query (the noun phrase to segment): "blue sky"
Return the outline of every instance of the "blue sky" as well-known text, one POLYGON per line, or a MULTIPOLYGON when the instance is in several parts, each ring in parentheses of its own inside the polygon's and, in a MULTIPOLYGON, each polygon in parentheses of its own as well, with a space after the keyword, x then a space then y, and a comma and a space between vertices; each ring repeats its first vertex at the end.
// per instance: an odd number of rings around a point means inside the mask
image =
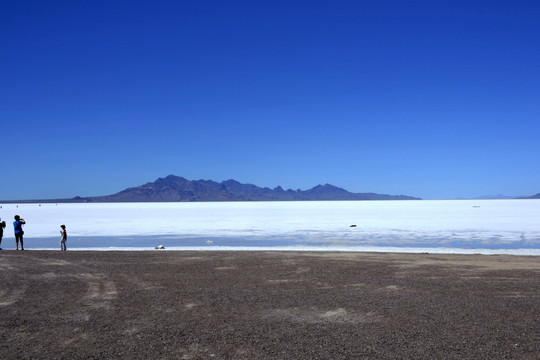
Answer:
POLYGON ((532 195, 540 192, 540 168, 538 164, 540 123, 540 3, 536 1, 122 1, 43 1, 1 0, 0 5, 0 153, 3 165, 0 177, 0 199, 37 199, 110 194, 172 174, 192 179, 235 180, 260 186, 308 189, 318 184, 330 183, 350 191, 413 195, 429 199, 479 196, 491 194, 532 195))

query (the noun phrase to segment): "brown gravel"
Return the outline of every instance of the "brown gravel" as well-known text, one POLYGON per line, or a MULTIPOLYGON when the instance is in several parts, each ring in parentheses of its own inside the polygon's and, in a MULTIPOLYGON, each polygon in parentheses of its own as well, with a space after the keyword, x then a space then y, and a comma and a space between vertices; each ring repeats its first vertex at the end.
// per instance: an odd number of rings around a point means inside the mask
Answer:
POLYGON ((0 359, 365 359, 540 359, 540 257, 459 255, 349 253, 269 252, 106 252, 0 251, 0 359))

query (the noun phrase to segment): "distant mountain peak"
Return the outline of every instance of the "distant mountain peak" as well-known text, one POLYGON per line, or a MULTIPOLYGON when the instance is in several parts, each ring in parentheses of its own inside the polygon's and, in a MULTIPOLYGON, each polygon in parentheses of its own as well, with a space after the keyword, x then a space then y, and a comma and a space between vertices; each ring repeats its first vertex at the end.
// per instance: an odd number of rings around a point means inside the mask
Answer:
POLYGON ((518 197, 521 199, 540 199, 540 193, 538 193, 536 194, 531 196, 525 197, 518 197))

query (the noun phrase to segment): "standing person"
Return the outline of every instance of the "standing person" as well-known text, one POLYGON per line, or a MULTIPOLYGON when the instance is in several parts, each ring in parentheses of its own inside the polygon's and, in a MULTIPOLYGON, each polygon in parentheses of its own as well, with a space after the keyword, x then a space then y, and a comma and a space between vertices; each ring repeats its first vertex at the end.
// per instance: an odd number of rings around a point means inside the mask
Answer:
POLYGON ((61 242, 60 240, 61 251, 66 251, 67 249, 66 245, 67 235, 66 227, 65 225, 61 225, 62 230, 60 231, 61 235, 61 242))
MULTIPOLYGON (((3 232, 6 226, 6 222, 5 221, 1 221, 3 222, 0 222, 0 246, 2 241, 3 236, 3 232)), ((1 248, 0 248, 1 251, 3 249, 1 248)))
POLYGON ((23 236, 24 232, 22 229, 22 225, 27 223, 18 215, 15 215, 13 224, 14 226, 14 231, 16 242, 16 250, 19 250, 19 240, 21 245, 21 250, 24 250, 23 241, 23 236))

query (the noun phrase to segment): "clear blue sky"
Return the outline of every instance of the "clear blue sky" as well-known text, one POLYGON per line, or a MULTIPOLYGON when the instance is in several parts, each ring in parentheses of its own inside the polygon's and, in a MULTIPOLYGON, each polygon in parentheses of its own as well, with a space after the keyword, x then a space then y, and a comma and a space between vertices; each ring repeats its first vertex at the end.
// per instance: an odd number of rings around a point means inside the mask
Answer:
POLYGON ((110 194, 172 174, 192 179, 235 180, 260 186, 308 189, 318 184, 330 183, 350 191, 413 195, 429 199, 499 194, 532 195, 540 192, 540 1, 269 1, 46 1, 0 0, 0 157, 0 199, 37 199, 110 194))

